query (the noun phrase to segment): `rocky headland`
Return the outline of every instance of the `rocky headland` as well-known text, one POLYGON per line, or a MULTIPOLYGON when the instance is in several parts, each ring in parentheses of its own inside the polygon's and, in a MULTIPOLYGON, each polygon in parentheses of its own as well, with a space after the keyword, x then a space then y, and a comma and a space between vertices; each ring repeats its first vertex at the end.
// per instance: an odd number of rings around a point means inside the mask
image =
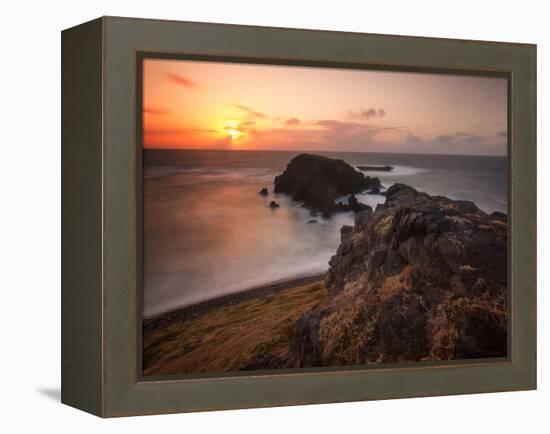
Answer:
POLYGON ((375 212, 367 211, 357 214, 354 227, 344 226, 341 231, 341 243, 331 261, 325 282, 330 294, 330 302, 302 316, 297 325, 296 349, 300 366, 314 366, 496 357, 507 356, 507 338, 506 290, 507 286, 507 217, 502 213, 485 214, 474 203, 427 195, 401 183, 388 188, 385 204, 378 206, 375 212))

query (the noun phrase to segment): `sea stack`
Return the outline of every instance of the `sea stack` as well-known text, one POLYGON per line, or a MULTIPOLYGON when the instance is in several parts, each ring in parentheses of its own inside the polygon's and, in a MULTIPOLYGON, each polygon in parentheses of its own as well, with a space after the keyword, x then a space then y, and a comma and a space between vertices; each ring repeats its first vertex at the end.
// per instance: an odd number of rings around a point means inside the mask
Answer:
POLYGON ((349 205, 334 203, 337 198, 375 188, 380 188, 381 184, 379 179, 366 176, 356 170, 345 161, 312 154, 300 154, 292 159, 283 173, 274 178, 274 192, 279 193, 287 193, 293 200, 303 202, 304 206, 311 210, 320 212, 326 218, 336 212, 351 210, 349 205))

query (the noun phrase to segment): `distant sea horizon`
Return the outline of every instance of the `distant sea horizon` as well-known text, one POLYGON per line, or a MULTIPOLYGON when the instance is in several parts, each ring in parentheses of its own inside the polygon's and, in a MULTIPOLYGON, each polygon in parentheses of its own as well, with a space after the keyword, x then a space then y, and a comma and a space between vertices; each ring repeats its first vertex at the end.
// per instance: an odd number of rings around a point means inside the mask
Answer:
MULTIPOLYGON (((328 263, 340 241, 340 227, 353 224, 354 216, 351 212, 337 214, 327 219, 316 216, 286 195, 273 193, 273 177, 283 172, 292 157, 304 152, 342 159, 356 168, 360 165, 393 165, 394 171, 364 172, 369 176, 378 176, 386 189, 397 181, 433 195, 442 195, 457 200, 470 200, 485 212, 507 212, 508 160, 504 155, 470 155, 385 153, 375 152, 211 150, 145 148, 143 154, 144 286, 144 316, 150 317, 172 310, 275 281, 321 273, 328 269, 328 263), (274 210, 268 206, 272 199, 281 205, 274 210), (263 188, 270 190, 267 198, 257 193, 263 188)), ((374 207, 385 200, 384 195, 358 194, 358 200, 374 207)))
POLYGON ((408 155, 423 155, 446 156, 461 156, 484 157, 500 157, 507 158, 509 154, 475 154, 437 153, 415 152, 393 152, 371 151, 364 151, 328 150, 316 150, 294 149, 290 150, 270 149, 253 149, 231 148, 171 148, 149 147, 143 147, 142 150, 146 152, 149 151, 176 151, 221 152, 235 151, 238 152, 294 152, 299 154, 306 153, 310 154, 323 153, 340 153, 345 154, 349 153, 366 154, 385 154, 408 155))

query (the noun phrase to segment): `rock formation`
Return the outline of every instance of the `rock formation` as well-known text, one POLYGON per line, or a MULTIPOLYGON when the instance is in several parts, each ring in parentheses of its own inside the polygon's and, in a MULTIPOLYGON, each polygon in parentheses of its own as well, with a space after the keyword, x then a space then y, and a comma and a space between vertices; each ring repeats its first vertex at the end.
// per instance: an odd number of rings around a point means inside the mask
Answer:
POLYGON ((385 166, 357 166, 358 169, 362 171, 384 171, 388 172, 393 170, 395 168, 394 167, 387 165, 383 165, 385 166))
POLYGON ((395 184, 387 190, 386 202, 374 211, 369 209, 356 215, 354 227, 344 226, 341 231, 341 243, 331 260, 325 283, 330 292, 330 302, 303 315, 298 322, 295 346, 299 366, 317 366, 427 360, 464 359, 503 356, 507 355, 507 322, 506 305, 507 283, 507 228, 506 215, 501 213, 486 214, 469 201, 454 201, 444 197, 430 196, 405 185, 395 184))
POLYGON ((348 199, 348 205, 350 209, 350 210, 356 213, 369 210, 372 212, 372 208, 369 206, 365 204, 359 202, 353 193, 348 199))
POLYGON ((291 196, 293 200, 303 202, 306 207, 313 211, 321 212, 325 217, 337 212, 350 210, 350 206, 335 203, 336 199, 343 196, 360 192, 381 186, 379 179, 366 176, 359 172, 342 160, 333 159, 321 156, 309 154, 301 154, 292 159, 283 173, 274 178, 275 193, 285 193, 291 196))

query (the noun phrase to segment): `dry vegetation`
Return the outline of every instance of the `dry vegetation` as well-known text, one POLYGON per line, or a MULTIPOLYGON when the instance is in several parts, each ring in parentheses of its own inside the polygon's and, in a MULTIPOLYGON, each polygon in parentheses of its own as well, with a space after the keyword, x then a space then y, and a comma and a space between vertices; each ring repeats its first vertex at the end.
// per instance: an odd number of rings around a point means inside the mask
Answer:
POLYGON ((252 369, 265 369, 295 366, 297 362, 291 343, 296 330, 296 322, 302 314, 315 308, 328 300, 328 293, 323 282, 319 282, 287 289, 274 294, 215 309, 185 321, 177 321, 167 326, 144 334, 144 375, 164 375, 188 373, 234 371, 252 369))

